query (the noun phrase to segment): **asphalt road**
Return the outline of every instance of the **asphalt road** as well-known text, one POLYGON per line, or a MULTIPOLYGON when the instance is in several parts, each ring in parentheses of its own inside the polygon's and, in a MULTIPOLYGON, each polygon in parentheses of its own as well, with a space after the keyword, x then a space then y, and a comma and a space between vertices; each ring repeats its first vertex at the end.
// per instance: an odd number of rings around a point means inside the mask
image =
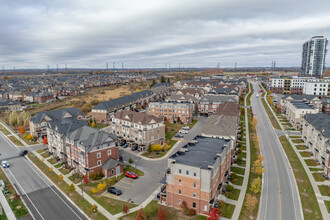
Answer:
POLYGON ((0 160, 6 160, 11 164, 10 168, 5 168, 5 171, 10 180, 15 186, 18 189, 19 193, 31 211, 34 219, 41 219, 45 220, 52 219, 87 219, 84 215, 63 196, 46 178, 43 174, 39 172, 27 158, 18 156, 20 149, 27 149, 23 147, 19 149, 13 146, 4 136, 0 131, 0 151, 1 153, 0 160))
POLYGON ((261 152, 264 157, 264 168, 266 169, 263 180, 261 200, 259 215, 259 219, 264 220, 276 220, 281 219, 285 220, 288 219, 292 220, 296 219, 298 220, 302 219, 301 207, 299 201, 297 185, 295 183, 293 173, 287 158, 278 139, 277 135, 278 131, 275 131, 261 102, 261 98, 256 98, 256 93, 260 90, 256 83, 253 83, 254 93, 251 98, 251 102, 254 115, 257 117, 258 121, 257 132, 259 136, 261 147, 261 152))
MULTIPOLYGON (((117 183, 118 188, 124 193, 121 196, 116 198, 125 201, 132 201, 135 203, 140 204, 152 194, 157 188, 160 184, 160 179, 164 178, 167 168, 167 158, 160 159, 154 160, 146 160, 141 157, 137 155, 136 151, 132 152, 127 147, 124 151, 120 146, 120 153, 123 157, 124 161, 128 161, 131 157, 134 161, 132 166, 136 167, 141 170, 146 174, 142 177, 140 177, 136 180, 130 180, 126 178, 123 180, 117 183)), ((202 124, 206 122, 207 118, 205 117, 197 117, 198 121, 196 125, 189 131, 189 133, 184 135, 184 137, 174 149, 172 155, 184 146, 188 141, 193 139, 197 135, 201 134, 202 124)))

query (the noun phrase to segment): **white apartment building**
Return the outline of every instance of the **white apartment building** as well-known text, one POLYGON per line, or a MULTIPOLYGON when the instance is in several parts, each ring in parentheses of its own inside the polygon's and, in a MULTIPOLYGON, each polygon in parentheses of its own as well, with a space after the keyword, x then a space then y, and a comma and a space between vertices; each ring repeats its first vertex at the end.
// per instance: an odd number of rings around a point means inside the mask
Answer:
POLYGON ((328 96, 328 89, 330 81, 330 80, 310 80, 306 81, 304 86, 303 89, 303 94, 310 95, 328 96))
POLYGON ((286 116, 288 120, 292 125, 294 127, 297 129, 303 128, 302 127, 302 120, 305 114, 317 114, 319 111, 319 109, 312 105, 305 102, 297 101, 299 102, 287 102, 286 107, 286 116))

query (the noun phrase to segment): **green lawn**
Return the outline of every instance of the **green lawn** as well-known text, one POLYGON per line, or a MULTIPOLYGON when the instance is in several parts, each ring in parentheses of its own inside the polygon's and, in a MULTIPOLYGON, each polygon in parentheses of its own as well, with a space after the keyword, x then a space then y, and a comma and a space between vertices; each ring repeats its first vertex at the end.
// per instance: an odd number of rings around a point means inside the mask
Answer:
MULTIPOLYGON (((8 188, 9 194, 5 196, 9 204, 9 205, 13 211, 16 218, 20 218, 29 214, 29 212, 27 208, 25 206, 23 202, 20 197, 21 196, 15 197, 16 191, 14 187, 11 184, 2 169, 0 169, 0 179, 4 181, 5 187, 7 187, 8 188), (20 208, 18 208, 16 207, 20 206, 20 208)), ((4 218, 5 216, 4 214, 3 218, 3 219, 7 219, 8 218, 4 218)))
POLYGON ((41 154, 48 150, 47 148, 43 148, 36 151, 36 152, 40 154, 41 154))
POLYGON ((243 168, 235 167, 231 167, 231 172, 234 172, 238 174, 244 175, 245 171, 245 169, 243 168))
POLYGON ((231 219, 232 216, 235 208, 235 205, 230 204, 226 203, 225 204, 224 206, 219 208, 219 209, 221 212, 221 216, 226 218, 231 219))
POLYGON ((56 168, 59 168, 63 166, 63 163, 59 163, 53 166, 56 168))
POLYGON ((58 179, 58 175, 52 171, 50 171, 48 166, 46 165, 40 160, 32 153, 31 152, 28 156, 33 163, 47 176, 51 179, 53 183, 57 185, 61 190, 63 193, 70 197, 71 200, 88 216, 93 219, 101 220, 105 220, 108 219, 99 212, 95 213, 91 212, 91 208, 92 204, 91 204, 86 200, 82 200, 82 198, 76 191, 72 192, 68 192, 68 184, 62 180, 60 182, 58 179))
POLYGON ((58 162, 55 158, 52 158, 47 160, 49 163, 54 164, 58 162))
POLYGON ((304 157, 311 157, 311 153, 309 152, 303 151, 305 152, 300 152, 301 156, 304 157))
POLYGON ((64 168, 57 169, 64 175, 65 175, 69 174, 71 170, 67 169, 63 167, 64 168))
POLYGON ((263 99, 261 100, 264 107, 271 122, 274 128, 278 129, 280 130, 281 128, 277 121, 275 117, 269 108, 265 100, 263 99))
POLYGON ((50 156, 51 156, 49 152, 47 151, 43 152, 45 153, 40 154, 42 157, 47 158, 50 156))
POLYGON ((7 135, 11 134, 5 127, 0 124, 0 131, 4 133, 6 135, 7 135))
POLYGON ((307 148, 306 149, 305 145, 295 145, 295 147, 299 150, 306 150, 307 148))
POLYGON ((17 146, 24 146, 16 137, 12 136, 6 136, 17 146))
POLYGON ((313 159, 306 159, 305 161, 308 167, 309 166, 317 166, 317 162, 313 159))
POLYGON ((313 177, 314 177, 315 181, 320 182, 325 181, 325 179, 322 175, 322 173, 312 173, 313 177))
POLYGON ((320 193, 324 196, 330 196, 330 186, 322 185, 317 186, 319 187, 320 193))
POLYGON ((288 136, 292 139, 301 138, 301 136, 288 136))
POLYGON ((324 201, 325 204, 327 208, 329 214, 330 212, 330 201, 324 201))
POLYGON ((226 191, 227 192, 223 193, 228 199, 237 200, 238 200, 239 194, 240 194, 240 190, 238 189, 234 189, 234 190, 230 192, 226 191))
POLYGON ((307 175, 304 169, 304 168, 295 152, 285 136, 281 136, 279 139, 288 158, 290 163, 296 179, 299 191, 304 217, 306 219, 322 219, 322 217, 315 193, 307 175))
POLYGON ((305 142, 301 139, 295 139, 291 141, 294 143, 300 143, 298 144, 303 143, 305 142))
POLYGON ((309 168, 311 172, 312 171, 323 171, 323 169, 321 168, 309 168))
POLYGON ((7 216, 6 215, 4 210, 3 209, 2 207, 1 210, 2 208, 2 213, 4 214, 0 215, 0 220, 8 220, 7 216))
POLYGON ((240 176, 239 175, 236 179, 231 181, 232 183, 236 185, 240 185, 241 186, 243 182, 243 180, 244 178, 240 176))
POLYGON ((237 165, 244 167, 246 166, 246 161, 245 160, 241 160, 237 162, 237 165))
POLYGON ((81 180, 78 173, 78 176, 77 173, 74 173, 68 177, 73 183, 77 184, 81 182, 81 180))

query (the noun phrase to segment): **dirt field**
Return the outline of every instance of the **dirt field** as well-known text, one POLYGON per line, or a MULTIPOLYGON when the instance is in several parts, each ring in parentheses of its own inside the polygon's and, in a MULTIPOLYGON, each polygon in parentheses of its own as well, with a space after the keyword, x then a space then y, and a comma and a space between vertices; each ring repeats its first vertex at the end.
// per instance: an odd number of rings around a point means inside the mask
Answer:
POLYGON ((84 112, 89 116, 91 109, 96 105, 101 102, 127 95, 129 95, 133 92, 149 89, 151 82, 146 82, 142 83, 140 82, 130 84, 118 86, 112 85, 112 86, 92 88, 88 90, 86 90, 84 94, 82 94, 75 96, 69 96, 62 100, 58 100, 54 102, 45 104, 37 104, 32 108, 28 110, 31 114, 35 114, 39 112, 54 110, 62 108, 76 107, 84 112))

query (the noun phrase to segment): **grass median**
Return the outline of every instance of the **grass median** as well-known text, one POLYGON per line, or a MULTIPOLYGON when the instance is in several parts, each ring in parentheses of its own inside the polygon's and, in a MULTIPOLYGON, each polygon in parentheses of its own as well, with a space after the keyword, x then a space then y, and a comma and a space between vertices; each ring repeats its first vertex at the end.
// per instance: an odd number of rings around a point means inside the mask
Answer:
POLYGON ((279 138, 283 148, 288 158, 294 174, 297 184, 302 205, 303 213, 305 219, 322 219, 321 213, 315 193, 303 166, 295 152, 285 136, 278 137, 279 138))
POLYGON ((87 200, 82 200, 82 197, 76 191, 68 193, 70 192, 68 190, 69 186, 66 182, 62 180, 58 180, 58 175, 54 172, 49 169, 49 167, 36 157, 36 155, 32 153, 31 152, 28 156, 31 161, 52 181, 55 185, 59 187, 63 194, 67 195, 84 213, 92 219, 102 220, 108 219, 99 212, 95 213, 94 214, 91 210, 92 203, 91 205, 87 200))
POLYGON ((264 107, 271 122, 274 128, 278 129, 280 130, 281 128, 272 112, 268 106, 265 100, 263 98, 261 101, 264 107))

